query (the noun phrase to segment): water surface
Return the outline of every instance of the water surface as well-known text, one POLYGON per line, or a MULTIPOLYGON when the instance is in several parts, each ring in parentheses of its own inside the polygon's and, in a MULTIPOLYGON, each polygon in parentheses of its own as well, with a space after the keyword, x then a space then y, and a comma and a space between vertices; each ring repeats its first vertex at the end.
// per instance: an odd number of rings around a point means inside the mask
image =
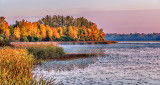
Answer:
POLYGON ((87 58, 82 58, 73 60, 61 61, 55 61, 45 62, 41 65, 38 65, 36 69, 32 73, 39 75, 38 76, 44 75, 46 77, 54 77, 56 80, 56 82, 61 82, 66 85, 74 85, 72 84, 79 85, 137 85, 160 85, 160 42, 149 42, 131 43, 133 42, 128 43, 124 42, 121 42, 116 44, 100 45, 101 44, 93 45, 59 45, 64 48, 65 52, 70 53, 102 53, 105 55, 94 56, 87 58))

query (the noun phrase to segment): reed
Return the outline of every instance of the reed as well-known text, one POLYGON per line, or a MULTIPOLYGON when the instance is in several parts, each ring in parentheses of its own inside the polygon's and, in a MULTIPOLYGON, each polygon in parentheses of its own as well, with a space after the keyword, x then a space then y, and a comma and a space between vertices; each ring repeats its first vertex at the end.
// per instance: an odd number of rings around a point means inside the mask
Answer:
POLYGON ((48 59, 52 59, 58 57, 59 57, 65 54, 63 48, 61 47, 50 45, 45 45, 43 46, 30 46, 26 47, 29 52, 30 53, 34 55, 35 59, 39 60, 40 59, 44 59, 42 60, 48 59))
POLYGON ((27 53, 29 52, 25 49, 16 49, 8 47, 5 47, 0 49, 0 84, 3 85, 12 85, 25 84, 29 83, 32 79, 31 70, 33 66, 33 62, 34 60, 33 55, 27 53))
POLYGON ((31 72, 32 72, 33 64, 35 59, 34 59, 33 55, 28 53, 27 49, 16 48, 4 47, 2 48, 0 48, 0 85, 53 85, 55 80, 56 79, 44 79, 43 77, 38 80, 36 76, 33 76, 31 72))

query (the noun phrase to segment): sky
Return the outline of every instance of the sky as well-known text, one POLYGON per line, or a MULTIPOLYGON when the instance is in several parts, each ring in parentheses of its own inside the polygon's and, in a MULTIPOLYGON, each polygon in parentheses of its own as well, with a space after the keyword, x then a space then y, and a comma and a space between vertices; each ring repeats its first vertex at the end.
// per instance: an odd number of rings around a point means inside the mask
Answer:
POLYGON ((151 33, 155 32, 155 33, 159 32, 160 34, 160 0, 0 0, 0 16, 4 16, 9 24, 14 24, 16 20, 20 20, 25 19, 32 22, 36 21, 47 15, 62 15, 67 16, 67 15, 75 17, 84 17, 91 21, 96 23, 98 27, 104 29, 104 32, 107 33, 151 33))

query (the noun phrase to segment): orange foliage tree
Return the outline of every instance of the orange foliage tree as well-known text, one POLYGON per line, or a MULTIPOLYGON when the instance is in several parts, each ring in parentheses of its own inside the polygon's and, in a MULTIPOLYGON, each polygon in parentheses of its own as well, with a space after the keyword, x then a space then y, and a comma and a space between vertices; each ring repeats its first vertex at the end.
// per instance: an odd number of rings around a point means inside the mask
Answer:
MULTIPOLYGON (((104 41, 105 39, 105 32, 104 34, 103 29, 98 29, 96 24, 94 23, 89 22, 85 23, 83 21, 86 21, 86 19, 82 18, 82 23, 81 20, 81 18, 77 19, 78 20, 73 23, 71 20, 71 22, 59 23, 60 25, 59 26, 55 24, 55 20, 53 23, 53 24, 48 21, 49 24, 44 23, 42 24, 38 22, 34 22, 32 23, 27 21, 23 19, 22 21, 16 22, 16 24, 12 26, 9 27, 8 23, 6 22, 4 17, 0 17, 0 34, 5 36, 6 39, 13 38, 17 40, 22 40, 22 41, 26 40, 31 41, 35 41, 47 40, 53 41, 54 40, 66 40, 64 39, 71 40, 78 40, 100 41, 104 41), (51 24, 53 25, 50 25, 51 24)), ((61 18, 59 16, 59 22, 61 22, 61 18)), ((64 18, 63 21, 65 21, 64 18)))
POLYGON ((40 27, 42 38, 43 39, 47 38, 46 37, 46 28, 44 24, 41 24, 40 27))

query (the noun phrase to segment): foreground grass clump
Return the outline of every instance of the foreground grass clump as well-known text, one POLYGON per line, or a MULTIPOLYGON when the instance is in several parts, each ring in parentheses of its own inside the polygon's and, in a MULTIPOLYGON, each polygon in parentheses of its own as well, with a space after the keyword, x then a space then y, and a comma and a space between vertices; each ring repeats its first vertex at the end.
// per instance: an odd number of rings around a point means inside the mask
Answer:
POLYGON ((28 54, 28 51, 26 49, 22 49, 18 48, 18 49, 7 47, 2 47, 4 48, 0 48, 0 85, 53 85, 55 80, 53 79, 48 79, 40 78, 37 82, 37 78, 35 77, 33 77, 32 72, 31 74, 32 70, 34 61, 35 60, 32 54, 28 54))
POLYGON ((36 59, 53 59, 61 56, 64 55, 64 51, 62 47, 55 46, 51 45, 47 45, 45 46, 37 46, 27 47, 27 49, 29 52, 30 53, 34 55, 36 59))
POLYGON ((3 85, 7 85, 14 84, 12 85, 23 84, 28 84, 32 79, 31 70, 33 65, 33 61, 34 59, 32 54, 28 55, 28 51, 25 49, 16 49, 8 47, 4 47, 6 48, 1 48, 0 51, 0 84, 3 85))

